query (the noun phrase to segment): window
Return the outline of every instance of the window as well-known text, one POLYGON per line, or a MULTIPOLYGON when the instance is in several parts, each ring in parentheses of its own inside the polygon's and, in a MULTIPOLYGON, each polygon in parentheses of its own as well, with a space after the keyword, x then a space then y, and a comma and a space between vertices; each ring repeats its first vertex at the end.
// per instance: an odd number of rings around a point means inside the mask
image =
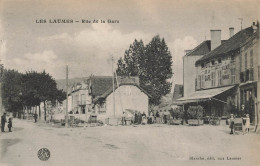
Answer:
POLYGON ((204 88, 204 75, 202 75, 201 78, 201 88, 204 88))
POLYGON ((242 63, 242 55, 240 55, 239 58, 240 67, 240 71, 241 73, 242 63))
POLYGON ((215 65, 215 60, 212 60, 211 63, 213 65, 215 65))
POLYGON ((258 66, 258 79, 260 79, 260 66, 258 66))
POLYGON ((222 63, 222 59, 220 57, 218 60, 218 63, 222 63))
POLYGON ((212 72, 211 75, 211 86, 214 87, 215 87, 215 72, 212 72))
POLYGON ((201 76, 199 75, 197 80, 198 82, 198 89, 201 89, 201 76))
POLYGON ((245 55, 245 71, 247 68, 247 52, 245 55))
POLYGON ((250 68, 253 68, 253 50, 251 50, 250 53, 250 68))
POLYGON ((222 84, 222 70, 219 70, 218 73, 218 86, 221 86, 222 84))
POLYGON ((236 83, 236 72, 235 68, 231 68, 231 82, 232 84, 236 83))
POLYGON ((231 57, 231 62, 235 62, 235 56, 233 54, 231 57))

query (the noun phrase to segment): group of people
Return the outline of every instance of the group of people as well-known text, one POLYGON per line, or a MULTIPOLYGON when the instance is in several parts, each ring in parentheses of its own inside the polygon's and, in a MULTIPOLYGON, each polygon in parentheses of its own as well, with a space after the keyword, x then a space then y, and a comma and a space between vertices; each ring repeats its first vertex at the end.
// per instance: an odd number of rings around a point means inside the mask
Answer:
MULTIPOLYGON (((146 124, 147 122, 147 118, 145 112, 141 113, 142 112, 138 112, 136 111, 133 116, 131 120, 130 119, 132 125, 133 124, 146 124)), ((122 125, 127 125, 128 116, 126 112, 123 112, 122 119, 122 125)))
MULTIPOLYGON (((169 114, 162 112, 158 113, 160 112, 156 111, 155 115, 152 110, 150 113, 150 116, 147 116, 144 111, 143 113, 139 112, 135 111, 137 112, 134 112, 133 117, 131 121, 132 124, 145 124, 160 123, 164 123, 166 124, 169 119, 170 114, 169 114)), ((126 112, 123 112, 122 119, 122 124, 125 125, 126 125, 127 122, 127 118, 128 116, 126 112)))
MULTIPOLYGON (((250 125, 250 121, 249 114, 247 114, 243 117, 242 118, 242 130, 243 134, 245 133, 249 133, 250 125)), ((229 126, 231 130, 230 133, 230 134, 234 134, 235 126, 235 117, 232 113, 230 116, 230 126, 229 126)))
MULTIPOLYGON (((5 123, 7 122, 6 117, 6 113, 4 113, 1 117, 1 132, 5 132, 4 128, 5 130, 5 123)), ((12 118, 9 118, 8 121, 8 126, 9 132, 13 132, 11 130, 12 127, 13 129, 12 122, 12 118)))

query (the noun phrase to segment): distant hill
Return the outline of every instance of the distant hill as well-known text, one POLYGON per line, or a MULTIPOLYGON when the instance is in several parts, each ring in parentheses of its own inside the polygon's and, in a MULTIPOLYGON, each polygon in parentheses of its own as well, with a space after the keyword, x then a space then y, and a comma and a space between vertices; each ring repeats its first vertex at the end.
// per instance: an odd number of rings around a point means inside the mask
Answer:
MULTIPOLYGON (((68 84, 70 88, 74 83, 79 82, 81 82, 86 80, 90 77, 84 77, 82 78, 74 78, 68 79, 68 84)), ((56 79, 57 87, 57 88, 61 90, 62 88, 65 92, 66 90, 66 79, 58 79, 57 81, 56 79)))

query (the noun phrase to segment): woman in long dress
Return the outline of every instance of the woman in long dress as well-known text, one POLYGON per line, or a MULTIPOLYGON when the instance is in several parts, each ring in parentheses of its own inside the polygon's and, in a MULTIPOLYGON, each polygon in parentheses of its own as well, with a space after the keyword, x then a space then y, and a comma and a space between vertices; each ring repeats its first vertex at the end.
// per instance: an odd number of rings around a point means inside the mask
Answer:
POLYGON ((246 116, 245 121, 246 119, 245 126, 245 132, 248 133, 249 133, 250 123, 250 121, 249 114, 246 114, 246 116))

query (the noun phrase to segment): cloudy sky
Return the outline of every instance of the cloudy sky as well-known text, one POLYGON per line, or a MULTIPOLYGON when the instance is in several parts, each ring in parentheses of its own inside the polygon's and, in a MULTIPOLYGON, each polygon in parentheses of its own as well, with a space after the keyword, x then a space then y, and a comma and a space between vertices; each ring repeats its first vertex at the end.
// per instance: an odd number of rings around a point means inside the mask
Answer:
POLYGON ((236 33, 241 29, 240 20, 237 18, 243 18, 243 28, 250 26, 259 16, 259 12, 260 1, 256 0, 184 0, 101 0, 97 1, 85 0, 4 0, 0 0, 0 52, 2 61, 6 68, 16 69, 21 72, 32 70, 42 71, 44 69, 57 79, 65 78, 65 65, 69 65, 69 78, 88 76, 91 74, 98 75, 111 75, 111 54, 117 59, 122 56, 134 39, 142 39, 146 44, 150 41, 152 37, 158 34, 165 39, 173 57, 173 83, 182 83, 182 57, 184 54, 184 50, 193 48, 206 39, 210 39, 210 29, 222 29, 222 39, 227 39, 229 35, 228 27, 234 27, 236 33), (49 19, 71 19, 80 21, 83 19, 93 21, 94 19, 99 20, 99 23, 93 23, 53 24, 48 23, 49 19), (118 23, 100 23, 101 19, 107 21, 108 19, 120 21, 118 23), (47 23, 35 23, 40 19, 46 19, 47 23))

